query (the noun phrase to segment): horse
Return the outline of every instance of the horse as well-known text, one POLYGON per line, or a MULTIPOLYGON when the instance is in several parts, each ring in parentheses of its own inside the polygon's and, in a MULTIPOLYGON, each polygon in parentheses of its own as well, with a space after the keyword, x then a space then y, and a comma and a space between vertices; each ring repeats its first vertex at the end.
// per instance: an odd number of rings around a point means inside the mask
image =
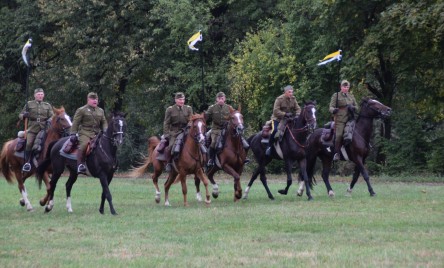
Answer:
MULTIPOLYGON (((22 197, 20 201, 21 206, 26 206, 27 211, 33 211, 33 208, 28 198, 27 191, 24 184, 27 178, 28 178, 34 174, 36 169, 34 164, 31 164, 32 169, 28 172, 23 172, 22 167, 24 163, 24 157, 16 155, 15 148, 20 138, 15 138, 17 139, 10 140, 5 143, 0 154, 0 168, 4 176, 8 183, 13 183, 14 179, 18 181, 18 188, 22 197)), ((59 108, 53 108, 54 114, 50 120, 50 125, 47 131, 45 142, 37 160, 39 164, 45 157, 45 153, 50 143, 59 139, 68 134, 68 130, 72 125, 70 117, 66 114, 63 106, 59 108)), ((43 179, 48 192, 49 190, 49 177, 47 173, 45 173, 43 179)), ((45 203, 45 199, 41 199, 39 204, 43 206, 45 203)))
POLYGON ((168 178, 164 185, 165 195, 165 206, 170 206, 169 197, 169 187, 176 181, 180 181, 181 183, 184 202, 184 206, 188 206, 187 197, 187 193, 186 176, 189 174, 193 174, 204 184, 206 192, 206 197, 205 202, 208 206, 211 203, 208 188, 208 180, 203 170, 205 158, 201 150, 204 145, 206 128, 205 119, 203 114, 196 114, 191 117, 188 128, 185 134, 185 139, 183 147, 179 155, 178 159, 173 159, 172 164, 173 168, 169 174, 168 178))
MULTIPOLYGON (((127 124, 125 118, 126 115, 120 112, 114 112, 111 121, 106 131, 99 133, 93 149, 86 159, 86 163, 89 173, 94 177, 99 178, 102 187, 101 204, 100 202, 99 212, 104 215, 104 204, 106 199, 109 203, 111 214, 117 215, 112 202, 112 196, 109 189, 109 185, 113 179, 114 173, 118 166, 118 162, 116 157, 118 146, 122 144, 125 136, 127 124)), ((78 176, 77 171, 77 161, 74 159, 67 158, 60 153, 64 144, 70 137, 66 137, 59 140, 50 146, 48 155, 38 168, 36 174, 39 181, 42 179, 43 172, 48 166, 52 166, 52 177, 50 183, 49 198, 45 208, 45 212, 50 212, 54 205, 54 193, 58 181, 66 166, 70 172, 66 187, 67 202, 66 205, 68 212, 73 212, 71 201, 71 192, 73 185, 76 181, 78 176)))
POLYGON ((308 135, 313 132, 316 127, 316 111, 315 102, 311 101, 305 103, 304 107, 298 117, 289 118, 285 126, 285 130, 278 144, 281 149, 282 157, 280 156, 275 147, 273 148, 270 156, 265 155, 265 147, 261 144, 262 136, 261 132, 260 132, 249 137, 248 142, 258 164, 258 166, 254 171, 246 189, 245 190, 243 198, 247 199, 250 188, 260 173, 260 179, 267 192, 269 199, 274 200, 274 197, 270 191, 267 182, 265 174, 265 166, 270 163, 272 159, 284 160, 287 177, 287 188, 284 190, 279 190, 285 195, 292 182, 292 178, 291 173, 294 162, 298 162, 303 178, 306 183, 306 192, 309 200, 313 199, 310 192, 312 185, 311 177, 308 177, 306 172, 305 143, 308 135))
MULTIPOLYGON (((214 179, 214 175, 218 170, 223 170, 234 178, 234 200, 235 202, 242 198, 242 190, 240 182, 240 177, 242 174, 247 152, 245 150, 242 143, 242 136, 244 129, 243 120, 243 116, 239 111, 230 109, 230 120, 226 123, 225 130, 225 136, 221 138, 225 139, 224 145, 220 153, 217 154, 215 164, 207 170, 207 174, 208 178, 212 184, 213 188, 212 196, 217 199, 219 193, 218 190, 219 188, 214 179)), ((199 180, 196 184, 197 192, 199 192, 199 180)))
MULTIPOLYGON (((349 145, 344 146, 349 159, 356 164, 351 183, 346 191, 351 194, 352 190, 358 179, 361 173, 367 185, 371 197, 376 195, 371 185, 368 172, 364 165, 367 157, 370 151, 370 139, 373 132, 373 120, 378 118, 385 119, 391 115, 391 108, 383 104, 376 100, 369 98, 363 98, 360 107, 360 111, 358 115, 352 137, 352 141, 349 145)), ((314 173, 314 169, 317 156, 321 159, 323 167, 322 170, 322 177, 327 187, 327 190, 330 196, 335 195, 329 183, 329 175, 333 161, 333 149, 323 145, 321 140, 322 128, 315 131, 308 141, 307 152, 307 175, 313 177, 314 173)), ((302 195, 303 189, 303 181, 298 191, 298 195, 302 195)), ((341 160, 345 160, 343 157, 341 160)))

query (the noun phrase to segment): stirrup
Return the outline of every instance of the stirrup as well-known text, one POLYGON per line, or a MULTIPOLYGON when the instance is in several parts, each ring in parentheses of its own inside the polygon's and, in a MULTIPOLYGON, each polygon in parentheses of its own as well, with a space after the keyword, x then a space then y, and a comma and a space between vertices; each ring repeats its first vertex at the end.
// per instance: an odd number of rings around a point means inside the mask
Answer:
POLYGON ((337 161, 340 160, 340 156, 339 153, 335 153, 334 158, 333 156, 333 161, 337 161))
POLYGON ((168 172, 172 171, 171 170, 171 163, 167 163, 165 167, 165 171, 168 172))
POLYGON ((77 173, 79 174, 83 174, 86 175, 86 168, 84 164, 79 164, 77 169, 77 173))
POLYGON ((271 146, 269 146, 268 148, 267 146, 266 153, 265 151, 266 156, 270 156, 271 154, 271 146))
POLYGON ((212 159, 210 159, 207 164, 208 167, 210 167, 214 166, 214 160, 212 159))
POLYGON ((30 172, 31 170, 31 164, 28 162, 24 164, 22 168, 22 171, 25 172, 30 172))
POLYGON ((246 164, 250 163, 250 159, 247 157, 246 159, 245 157, 244 164, 246 164))

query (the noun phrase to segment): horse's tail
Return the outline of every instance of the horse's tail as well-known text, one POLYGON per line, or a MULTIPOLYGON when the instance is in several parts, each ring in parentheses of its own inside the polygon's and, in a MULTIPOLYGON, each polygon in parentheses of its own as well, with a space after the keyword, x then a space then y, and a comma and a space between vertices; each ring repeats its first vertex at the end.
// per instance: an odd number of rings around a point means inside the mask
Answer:
POLYGON ((9 164, 7 160, 8 149, 9 145, 15 140, 11 140, 4 143, 0 155, 0 167, 1 171, 5 178, 8 183, 12 183, 14 182, 11 170, 9 164))
POLYGON ((36 179, 40 188, 42 184, 42 182, 44 175, 45 172, 51 164, 50 151, 51 153, 52 148, 57 141, 52 141, 48 146, 46 153, 45 159, 44 159, 41 161, 36 169, 36 179))
POLYGON ((136 168, 132 169, 132 170, 129 175, 134 178, 141 177, 146 171, 152 163, 152 159, 155 155, 153 153, 156 147, 160 142, 160 140, 155 136, 148 138, 148 156, 146 156, 144 161, 142 165, 136 168))

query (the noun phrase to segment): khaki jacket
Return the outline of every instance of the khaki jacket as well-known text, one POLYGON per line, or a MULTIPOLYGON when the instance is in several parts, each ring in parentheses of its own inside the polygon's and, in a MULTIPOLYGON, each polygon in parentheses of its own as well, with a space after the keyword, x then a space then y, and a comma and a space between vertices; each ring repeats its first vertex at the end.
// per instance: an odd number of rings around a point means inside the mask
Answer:
POLYGON ((274 104, 273 113, 271 119, 274 120, 279 120, 279 121, 283 119, 286 113, 292 113, 296 115, 297 117, 301 113, 301 109, 297 102, 296 98, 294 96, 288 97, 284 94, 280 95, 282 96, 277 97, 274 104))
POLYGON ((88 105, 86 105, 77 109, 73 120, 73 124, 71 128, 71 134, 75 134, 84 135, 90 138, 92 138, 96 135, 101 131, 105 131, 108 126, 105 116, 104 110, 98 107, 94 108, 88 105))
POLYGON ((165 137, 168 138, 172 136, 176 137, 180 133, 181 129, 185 127, 188 123, 193 113, 191 106, 185 105, 182 107, 180 107, 175 104, 166 109, 163 127, 165 137))
POLYGON ((348 121, 349 119, 349 109, 348 111, 347 105, 349 105, 353 106, 357 111, 358 107, 356 101, 354 97, 350 92, 348 93, 337 92, 332 95, 329 110, 332 114, 335 108, 339 108, 338 112, 335 115, 335 121, 338 123, 344 123, 348 121), (337 107, 336 104, 336 98, 337 94, 339 94, 337 99, 337 107))
POLYGON ((212 127, 211 125, 212 130, 222 130, 224 125, 230 118, 230 108, 234 110, 230 105, 226 104, 220 105, 216 103, 216 104, 211 105, 205 113, 205 119, 208 120, 212 119, 212 127))
POLYGON ((28 101, 24 107, 19 115, 20 120, 24 120, 23 115, 27 110, 29 112, 28 127, 27 131, 31 133, 37 133, 41 130, 45 129, 46 125, 46 121, 54 115, 52 106, 46 102, 39 102, 35 100, 31 100, 33 101, 28 101))

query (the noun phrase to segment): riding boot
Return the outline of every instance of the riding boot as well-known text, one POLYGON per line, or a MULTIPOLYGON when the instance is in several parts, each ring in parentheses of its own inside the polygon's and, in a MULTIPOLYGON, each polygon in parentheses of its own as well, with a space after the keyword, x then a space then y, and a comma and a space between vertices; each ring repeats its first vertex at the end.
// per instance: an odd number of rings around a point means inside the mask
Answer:
POLYGON ((78 174, 82 174, 86 175, 86 168, 85 164, 84 155, 83 151, 79 150, 78 149, 77 156, 77 163, 78 167, 77 168, 77 172, 78 174))
POLYGON ((208 167, 212 167, 214 165, 215 149, 210 147, 209 152, 209 159, 207 165, 208 167))
POLYGON ((270 136, 270 137, 269 141, 268 146, 265 153, 267 155, 265 156, 270 156, 271 154, 271 147, 272 147, 274 143, 275 133, 272 133, 270 136))
POLYGON ((32 157, 32 151, 25 150, 24 153, 25 158, 25 162, 22 168, 23 173, 24 172, 28 172, 31 171, 31 166, 30 161, 32 157))
POLYGON ((171 161, 172 159, 171 150, 169 149, 165 151, 165 157, 167 164, 165 166, 165 170, 166 172, 170 172, 171 170, 171 165, 172 167, 171 161))
POLYGON ((340 160, 340 150, 342 146, 342 141, 341 139, 337 139, 335 145, 335 154, 333 158, 333 161, 337 161, 340 160))
POLYGON ((245 138, 242 136, 241 135, 241 139, 243 146, 243 148, 246 150, 248 150, 250 146, 249 145, 245 138))

